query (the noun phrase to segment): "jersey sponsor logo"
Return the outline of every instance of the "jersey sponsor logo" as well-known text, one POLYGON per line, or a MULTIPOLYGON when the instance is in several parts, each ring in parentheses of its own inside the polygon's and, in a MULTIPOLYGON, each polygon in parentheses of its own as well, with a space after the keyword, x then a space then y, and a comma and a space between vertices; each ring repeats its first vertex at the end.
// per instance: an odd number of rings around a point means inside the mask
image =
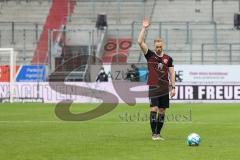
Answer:
POLYGON ((168 59, 163 59, 164 64, 167 64, 168 63, 168 59))
POLYGON ((162 63, 158 63, 157 68, 158 70, 162 70, 163 66, 163 64, 162 63))

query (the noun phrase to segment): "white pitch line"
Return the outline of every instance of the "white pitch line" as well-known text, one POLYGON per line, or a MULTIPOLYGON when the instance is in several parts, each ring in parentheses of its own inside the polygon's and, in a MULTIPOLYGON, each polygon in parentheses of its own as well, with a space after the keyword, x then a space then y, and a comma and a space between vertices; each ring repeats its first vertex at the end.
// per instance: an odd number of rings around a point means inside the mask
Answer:
MULTIPOLYGON (((86 123, 105 124, 134 124, 134 125, 138 124, 149 123, 148 121, 120 121, 116 122, 108 121, 90 121, 0 121, 0 124, 4 124, 11 123, 11 124, 18 123, 49 123, 77 123, 81 124, 86 123)), ((181 124, 185 125, 186 124, 203 125, 238 125, 238 123, 219 123, 221 122, 215 123, 199 122, 195 122, 190 121, 186 122, 165 122, 165 124, 181 124)))
POLYGON ((62 121, 0 121, 0 123, 62 123, 62 121))

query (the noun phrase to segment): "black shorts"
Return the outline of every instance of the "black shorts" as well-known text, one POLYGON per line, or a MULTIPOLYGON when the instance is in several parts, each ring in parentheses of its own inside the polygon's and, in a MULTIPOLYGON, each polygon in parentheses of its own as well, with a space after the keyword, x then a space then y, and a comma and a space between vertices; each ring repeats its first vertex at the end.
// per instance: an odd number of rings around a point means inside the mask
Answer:
POLYGON ((153 86, 149 86, 149 93, 150 107, 158 106, 156 107, 161 108, 169 108, 169 90, 167 89, 163 89, 160 87, 153 86))

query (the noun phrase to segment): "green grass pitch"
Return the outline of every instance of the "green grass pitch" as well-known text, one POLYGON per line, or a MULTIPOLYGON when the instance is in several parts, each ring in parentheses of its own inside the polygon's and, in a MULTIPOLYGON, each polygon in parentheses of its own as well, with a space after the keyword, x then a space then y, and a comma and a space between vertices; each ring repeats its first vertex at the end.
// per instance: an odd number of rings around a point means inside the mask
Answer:
MULTIPOLYGON (((239 150, 240 146, 240 104, 172 104, 170 108, 167 112, 167 119, 162 132, 165 141, 152 141, 148 117, 149 108, 147 104, 139 104, 133 107, 122 104, 118 106, 115 110, 99 118, 84 122, 67 122, 59 120, 54 114, 54 104, 0 104, 0 159, 3 160, 125 160, 148 160, 239 160, 240 154, 239 150), (190 147, 186 145, 186 136, 193 132, 198 133, 202 139, 200 146, 196 147, 190 147)), ((83 112, 90 110, 96 106, 92 104, 74 104, 71 109, 73 113, 83 112)))

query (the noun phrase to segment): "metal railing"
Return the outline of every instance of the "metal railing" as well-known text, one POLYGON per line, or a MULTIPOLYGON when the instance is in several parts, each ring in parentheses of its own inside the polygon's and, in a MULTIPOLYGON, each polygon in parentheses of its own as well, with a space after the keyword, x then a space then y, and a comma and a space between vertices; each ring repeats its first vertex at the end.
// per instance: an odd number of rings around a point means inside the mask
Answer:
MULTIPOLYGON (((210 52, 214 52, 214 57, 220 56, 221 48, 222 44, 230 44, 234 45, 240 43, 240 32, 234 28, 231 24, 219 25, 215 23, 209 22, 153 22, 148 30, 148 36, 146 42, 151 49, 155 46, 152 45, 154 39, 159 37, 163 38, 164 42, 164 50, 169 54, 176 57, 176 63, 204 63, 205 60, 202 57, 202 52, 206 52, 210 51, 205 49, 207 48, 202 49, 202 45, 207 43, 213 45, 210 52), (181 52, 181 56, 179 55, 181 52)), ((141 26, 141 22, 133 22, 132 27, 131 38, 133 39, 133 43, 137 41, 137 38, 140 31, 141 26)), ((215 59, 212 63, 216 64, 216 63, 221 60, 215 59)), ((227 50, 225 54, 230 54, 232 50, 227 50)), ((144 59, 140 56, 143 54, 139 54, 140 58, 140 62, 144 59)), ((229 63, 232 63, 230 58, 229 63)), ((228 63, 227 60, 224 62, 228 63)))
POLYGON ((5 36, 1 35, 4 33, 2 32, 7 32, 8 38, 11 42, 11 44, 16 44, 16 38, 20 37, 19 36, 19 32, 21 32, 23 38, 21 39, 27 39, 27 34, 31 32, 30 37, 31 35, 31 39, 33 39, 37 42, 42 31, 42 28, 43 24, 41 24, 33 22, 30 23, 26 22, 0 22, 0 48, 1 46, 1 41, 6 41, 2 38, 5 36))
POLYGON ((218 46, 217 51, 218 51, 217 53, 215 49, 206 49, 208 45, 209 46, 215 48, 216 43, 202 43, 201 48, 201 62, 203 65, 205 61, 210 61, 206 59, 210 57, 206 54, 209 53, 214 52, 214 56, 213 54, 212 56, 214 60, 212 63, 216 64, 220 61, 218 59, 219 55, 218 52, 224 52, 225 56, 222 55, 223 58, 226 58, 226 60, 222 60, 219 62, 229 62, 231 65, 233 62, 237 62, 240 63, 239 60, 240 56, 240 43, 218 43, 217 46, 218 46), (239 48, 237 49, 233 49, 233 46, 238 46, 239 48), (236 52, 236 55, 233 55, 233 52, 236 52), (224 47, 221 49, 219 48, 224 47), (226 47, 228 48, 225 48, 226 47))
MULTIPOLYGON (((146 41, 149 47, 153 49, 153 40, 159 36, 164 39, 164 50, 169 54, 175 58, 175 62, 191 64, 197 63, 204 64, 207 60, 208 53, 211 53, 211 58, 218 57, 210 62, 216 64, 220 60, 219 56, 223 57, 222 51, 227 53, 223 56, 229 55, 225 62, 228 63, 237 63, 238 48, 240 41, 240 31, 232 28, 226 28, 222 29, 222 26, 217 25, 214 23, 206 22, 202 23, 190 22, 153 22, 149 29, 146 41)), ((32 24, 33 29, 19 29, 16 24, 13 29, 10 22, 8 27, 11 29, 6 30, 0 28, 0 47, 10 47, 21 53, 21 58, 24 62, 31 58, 28 57, 33 54, 42 31, 40 28, 32 24)), ((136 44, 138 35, 141 27, 141 22, 134 22, 132 25, 132 29, 109 29, 105 38, 112 38, 116 39, 116 53, 120 53, 119 40, 124 38, 131 39, 132 46, 129 50, 129 54, 134 54, 139 55, 135 61, 140 63, 144 58, 139 59, 140 55, 142 55, 140 49, 136 44)), ((82 30, 80 29, 76 31, 81 32, 83 37, 80 40, 85 40, 88 47, 88 54, 94 53, 94 48, 92 44, 96 45, 97 37, 90 32, 98 33, 96 31, 82 30)), ((77 45, 76 42, 80 42, 76 32, 72 31, 68 31, 68 35, 72 37, 67 40, 69 40, 77 45)), ((103 46, 106 44, 100 44, 103 46)))

